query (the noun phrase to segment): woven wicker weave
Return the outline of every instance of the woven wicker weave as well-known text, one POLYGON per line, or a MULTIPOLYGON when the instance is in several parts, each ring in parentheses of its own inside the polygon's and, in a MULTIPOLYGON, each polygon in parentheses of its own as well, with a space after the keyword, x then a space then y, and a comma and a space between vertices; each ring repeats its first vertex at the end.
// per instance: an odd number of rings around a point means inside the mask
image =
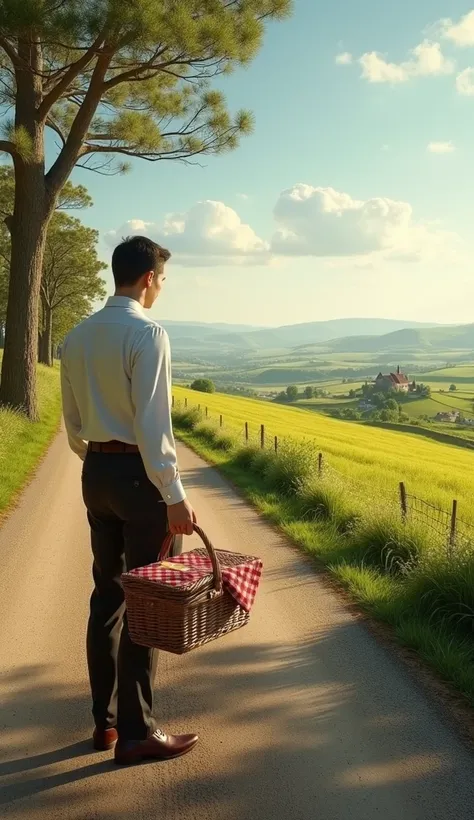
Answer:
MULTIPOLYGON (((249 556, 215 550, 205 533, 195 524, 195 530, 204 543, 206 550, 194 550, 193 554, 210 556, 214 571, 185 588, 174 587, 127 573, 122 576, 127 608, 128 627, 131 639, 136 644, 156 648, 175 654, 184 654, 247 624, 249 620, 249 613, 223 588, 221 566, 231 566, 254 560, 249 556)), ((168 536, 161 551, 160 560, 165 560, 168 556, 173 537, 168 536)))

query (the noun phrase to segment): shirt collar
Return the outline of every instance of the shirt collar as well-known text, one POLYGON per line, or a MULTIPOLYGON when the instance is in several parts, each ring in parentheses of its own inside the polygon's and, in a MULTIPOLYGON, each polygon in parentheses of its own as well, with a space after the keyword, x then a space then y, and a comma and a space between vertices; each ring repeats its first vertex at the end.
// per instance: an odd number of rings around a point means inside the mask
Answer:
POLYGON ((144 310, 139 302, 129 297, 123 296, 116 296, 109 297, 105 305, 106 308, 111 307, 127 308, 128 309, 143 314, 144 310))

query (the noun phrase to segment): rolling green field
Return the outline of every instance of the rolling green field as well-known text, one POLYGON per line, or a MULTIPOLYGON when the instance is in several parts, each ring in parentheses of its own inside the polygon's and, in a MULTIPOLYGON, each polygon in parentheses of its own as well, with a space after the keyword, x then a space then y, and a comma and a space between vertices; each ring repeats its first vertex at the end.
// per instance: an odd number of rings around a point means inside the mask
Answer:
POLYGON ((474 390, 474 364, 469 363, 427 372, 419 375, 419 380, 434 383, 444 382, 464 384, 467 382, 474 390))
POLYGON ((242 435, 247 421, 252 439, 257 438, 261 424, 265 424, 267 439, 277 436, 281 438, 290 437, 307 440, 308 447, 323 452, 327 464, 349 482, 352 490, 362 496, 396 500, 399 482, 404 481, 409 492, 420 496, 445 509, 450 509, 453 498, 459 500, 459 517, 474 522, 474 453, 407 433, 373 428, 355 423, 343 422, 301 409, 217 394, 206 395, 176 387, 174 393, 178 402, 187 397, 189 406, 201 404, 201 408, 208 407, 210 417, 217 418, 222 413, 225 428, 242 435))

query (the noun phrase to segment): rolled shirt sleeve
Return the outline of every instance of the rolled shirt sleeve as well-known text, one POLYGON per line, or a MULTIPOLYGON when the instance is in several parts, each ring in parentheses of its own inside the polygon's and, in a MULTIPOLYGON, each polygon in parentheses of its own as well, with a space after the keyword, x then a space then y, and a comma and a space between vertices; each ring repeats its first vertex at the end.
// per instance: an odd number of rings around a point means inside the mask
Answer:
POLYGON ((179 475, 175 442, 172 428, 171 409, 171 356, 168 335, 161 327, 153 325, 140 333, 134 345, 131 364, 131 394, 135 412, 134 425, 136 439, 149 479, 158 488, 167 506, 182 502, 186 497, 179 475))
POLYGON ((71 384, 69 378, 65 359, 63 354, 61 361, 61 387, 63 415, 70 447, 83 461, 87 453, 87 444, 80 435, 82 426, 80 414, 71 384))

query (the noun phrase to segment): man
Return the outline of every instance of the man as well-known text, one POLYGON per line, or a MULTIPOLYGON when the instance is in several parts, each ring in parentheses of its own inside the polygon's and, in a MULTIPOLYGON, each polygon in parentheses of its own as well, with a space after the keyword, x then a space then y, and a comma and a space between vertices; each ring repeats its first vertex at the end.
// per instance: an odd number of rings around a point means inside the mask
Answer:
POLYGON ((91 532, 94 583, 87 636, 87 654, 95 723, 93 742, 98 751, 115 749, 115 761, 123 765, 151 758, 163 760, 188 753, 197 743, 196 735, 169 736, 157 728, 153 716, 153 686, 158 652, 131 643, 128 631, 121 580, 122 571, 155 562, 168 529, 175 535, 191 535, 196 518, 180 482, 171 419, 171 370, 168 334, 143 311, 153 306, 165 281, 164 267, 171 253, 145 237, 135 236, 124 240, 114 251, 111 264, 117 290, 103 309, 83 322, 69 334, 62 349, 61 376, 64 418, 71 448, 84 462, 82 484, 91 532))

